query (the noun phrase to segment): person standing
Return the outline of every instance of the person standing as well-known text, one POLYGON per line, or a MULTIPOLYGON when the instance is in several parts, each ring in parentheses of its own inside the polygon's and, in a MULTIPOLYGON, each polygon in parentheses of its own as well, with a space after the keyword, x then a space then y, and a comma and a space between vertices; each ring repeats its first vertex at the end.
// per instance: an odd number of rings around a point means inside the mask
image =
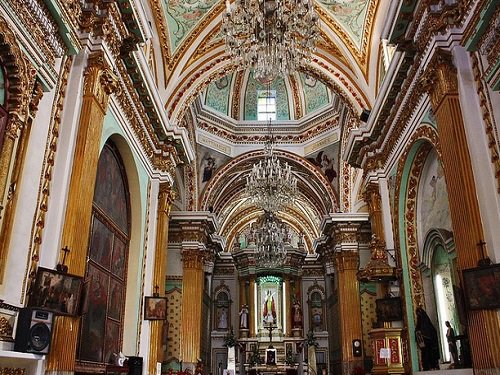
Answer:
POLYGON ((458 363, 458 352, 456 344, 456 338, 454 330, 451 326, 450 322, 446 320, 445 324, 447 328, 446 336, 448 344, 448 346, 452 359, 454 367, 457 367, 458 363))
POLYGON ((422 363, 423 371, 439 369, 439 344, 438 335, 436 330, 429 317, 423 308, 418 307, 416 311, 417 319, 415 331, 416 340, 422 355, 422 363))

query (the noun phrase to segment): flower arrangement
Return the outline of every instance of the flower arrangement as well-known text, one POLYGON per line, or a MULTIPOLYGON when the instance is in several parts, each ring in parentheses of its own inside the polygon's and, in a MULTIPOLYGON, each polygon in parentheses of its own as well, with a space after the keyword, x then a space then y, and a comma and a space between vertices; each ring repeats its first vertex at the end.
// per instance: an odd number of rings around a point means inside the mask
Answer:
POLYGON ((319 345, 316 339, 312 330, 310 330, 307 334, 307 335, 304 341, 305 341, 306 346, 314 346, 316 349, 319 345))
POLYGON ((230 330, 228 333, 224 338, 224 346, 229 347, 227 348, 233 347, 237 345, 237 340, 234 334, 234 332, 232 326, 230 330))
POLYGON ((258 365, 262 363, 261 357, 260 356, 259 351, 257 346, 254 346, 254 347, 249 358, 249 361, 252 366, 254 365, 258 365))

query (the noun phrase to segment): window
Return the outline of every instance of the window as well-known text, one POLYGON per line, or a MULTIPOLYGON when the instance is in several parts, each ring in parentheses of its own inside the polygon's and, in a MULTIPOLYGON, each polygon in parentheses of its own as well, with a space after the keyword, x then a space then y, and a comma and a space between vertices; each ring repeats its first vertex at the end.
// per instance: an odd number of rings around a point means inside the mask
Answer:
POLYGON ((92 217, 86 272, 84 279, 85 290, 87 294, 84 302, 78 352, 77 356, 79 360, 101 365, 112 362, 114 353, 120 353, 123 332, 124 310, 126 287, 126 276, 130 236, 129 231, 130 216, 128 187, 122 161, 116 149, 112 143, 108 142, 103 149, 99 158, 93 202, 92 217))
POLYGON ((257 94, 257 120, 260 121, 276 120, 276 90, 259 90, 257 94))

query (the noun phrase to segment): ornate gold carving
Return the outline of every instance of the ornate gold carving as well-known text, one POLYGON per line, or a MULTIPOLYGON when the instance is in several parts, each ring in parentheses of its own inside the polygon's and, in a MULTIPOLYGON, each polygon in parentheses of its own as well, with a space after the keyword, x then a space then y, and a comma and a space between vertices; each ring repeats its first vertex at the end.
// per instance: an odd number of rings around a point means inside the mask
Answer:
POLYGON ((182 252, 182 260, 184 269, 202 269, 203 267, 205 257, 205 253, 197 249, 183 249, 182 252))
POLYGON ((98 52, 93 54, 89 58, 87 68, 85 72, 83 95, 89 97, 95 98, 103 110, 107 107, 110 94, 116 92, 118 88, 118 78, 111 70, 108 63, 105 60, 103 52, 98 52))
POLYGON ((496 134, 498 134, 497 125, 492 114, 492 104, 487 85, 481 77, 480 64, 477 54, 472 54, 472 66, 477 88, 477 93, 484 123, 485 131, 488 141, 488 145, 491 157, 491 163, 493 164, 495 173, 494 176, 497 182, 497 190, 500 194, 500 157, 499 153, 500 145, 500 140, 496 138, 496 134))
POLYGON ((4 367, 0 368, 0 375, 25 375, 26 373, 26 369, 24 368, 17 368, 4 367))
POLYGON ((338 271, 342 272, 346 270, 358 270, 359 264, 359 256, 358 252, 354 251, 341 251, 336 253, 335 254, 335 265, 338 271))
POLYGON ((233 86, 232 106, 231 109, 231 117, 236 120, 240 120, 241 95, 242 83, 244 75, 243 71, 236 71, 234 80, 235 82, 233 86))
POLYGON ((289 80, 291 88, 293 101, 294 105, 294 117, 296 120, 301 118, 303 115, 302 111, 302 107, 299 95, 298 83, 296 77, 297 76, 293 74, 289 75, 289 80))
MULTIPOLYGON (((10 338, 12 341, 13 326, 9 320, 4 316, 0 316, 0 337, 3 338, 10 338)), ((12 320, 14 320, 13 318, 12 316, 12 320)))
MULTIPOLYGON (((59 130, 68 80, 68 76, 72 65, 72 58, 66 58, 62 65, 58 81, 55 89, 57 94, 52 107, 51 116, 51 123, 49 127, 49 133, 45 151, 43 170, 38 190, 37 209, 33 218, 31 233, 31 239, 29 251, 30 256, 28 260, 27 269, 29 269, 28 278, 30 283, 34 278, 40 255, 39 251, 42 240, 43 231, 45 226, 45 217, 48 207, 52 177, 52 173, 58 144, 59 130)), ((32 112, 36 111, 32 107, 32 112)), ((26 282, 26 276, 24 282, 26 282)))
POLYGON ((435 52, 433 57, 429 64, 427 69, 420 81, 421 86, 430 94, 433 107, 436 110, 443 99, 446 95, 458 93, 458 83, 456 69, 453 65, 451 53, 438 48, 435 52))

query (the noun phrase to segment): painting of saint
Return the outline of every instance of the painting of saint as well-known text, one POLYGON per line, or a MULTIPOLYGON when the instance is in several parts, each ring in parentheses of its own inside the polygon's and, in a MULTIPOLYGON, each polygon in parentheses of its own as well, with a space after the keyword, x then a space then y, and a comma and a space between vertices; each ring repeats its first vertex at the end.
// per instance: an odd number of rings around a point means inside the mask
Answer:
POLYGON ((322 149, 316 153, 307 156, 307 160, 312 163, 320 169, 330 183, 334 189, 338 190, 338 182, 339 178, 338 174, 339 168, 339 143, 334 144, 322 149))
POLYGON ((271 324, 276 323, 276 307, 275 303, 274 294, 271 290, 267 290, 266 292, 264 301, 263 306, 263 322, 266 324, 271 324))

